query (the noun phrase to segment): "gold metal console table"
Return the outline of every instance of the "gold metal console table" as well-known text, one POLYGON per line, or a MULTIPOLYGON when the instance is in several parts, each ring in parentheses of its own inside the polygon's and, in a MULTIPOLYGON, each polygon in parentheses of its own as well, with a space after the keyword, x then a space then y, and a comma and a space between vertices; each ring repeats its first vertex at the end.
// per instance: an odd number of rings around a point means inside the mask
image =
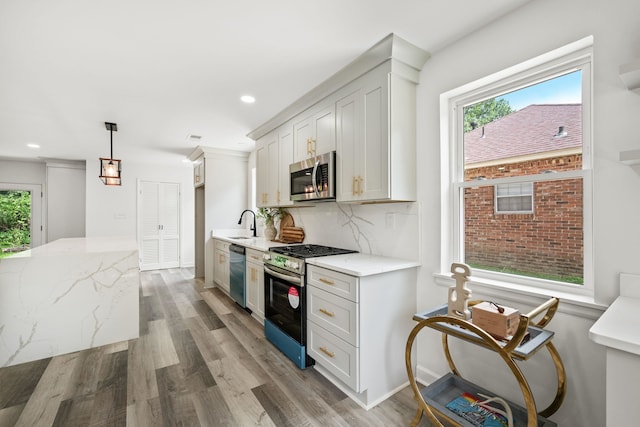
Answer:
MULTIPOLYGON (((556 313, 560 301, 556 298, 551 298, 527 314, 521 314, 518 329, 509 341, 499 341, 471 322, 447 314, 447 304, 414 315, 413 319, 418 322, 409 335, 406 346, 405 359, 408 378, 419 407, 410 425, 417 426, 424 413, 435 426, 443 426, 441 420, 456 426, 469 426, 473 425, 446 408, 446 404, 457 397, 463 392, 480 393, 494 396, 496 395, 462 378, 449 352, 448 336, 452 336, 475 344, 496 352, 504 361, 515 377, 521 389, 526 407, 522 407, 507 400, 512 411, 515 425, 519 425, 553 427, 557 425, 546 418, 555 413, 563 402, 566 392, 566 378, 564 366, 559 354, 551 341, 554 333, 544 329, 556 313), (414 342, 419 332, 426 327, 442 332, 442 344, 451 372, 423 389, 418 388, 412 366, 411 355, 414 342), (515 362, 530 359, 542 346, 547 349, 554 364, 557 375, 557 388, 555 398, 547 408, 538 412, 533 394, 525 377, 515 362), (536 323, 531 319, 542 316, 536 323)), ((482 301, 469 302, 470 307, 482 301)))

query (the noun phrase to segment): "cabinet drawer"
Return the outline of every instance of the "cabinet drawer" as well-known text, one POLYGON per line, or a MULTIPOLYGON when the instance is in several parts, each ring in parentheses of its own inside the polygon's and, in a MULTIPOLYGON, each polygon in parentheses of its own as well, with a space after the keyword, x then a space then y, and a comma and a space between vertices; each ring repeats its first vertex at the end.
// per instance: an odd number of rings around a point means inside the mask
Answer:
POLYGON ((263 252, 261 251, 256 250, 247 248, 246 251, 246 258, 247 262, 251 262, 263 264, 263 252))
POLYGON ((348 275, 309 264, 307 274, 307 283, 311 285, 347 299, 351 301, 358 302, 358 278, 353 276, 348 275))
POLYGON ((220 250, 228 252, 229 250, 230 243, 222 240, 214 240, 215 246, 214 244, 214 248, 220 250))
POLYGON ((317 364, 321 365, 352 389, 359 393, 359 372, 358 367, 359 353, 359 349, 343 341, 327 331, 313 322, 308 322, 307 332, 308 343, 307 350, 310 356, 314 358, 317 364))
POLYGON ((321 326, 330 332, 354 346, 359 347, 357 322, 358 316, 358 304, 312 286, 307 286, 307 319, 321 326))

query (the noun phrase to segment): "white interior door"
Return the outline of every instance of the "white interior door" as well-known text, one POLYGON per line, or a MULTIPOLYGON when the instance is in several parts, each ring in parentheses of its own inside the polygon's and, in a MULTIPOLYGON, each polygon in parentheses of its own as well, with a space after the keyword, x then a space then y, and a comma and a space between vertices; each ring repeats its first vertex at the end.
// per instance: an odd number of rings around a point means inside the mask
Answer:
POLYGON ((180 229, 179 225, 180 211, 180 189, 178 183, 169 183, 140 181, 138 192, 138 229, 140 252, 140 270, 161 269, 179 267, 180 261, 180 229))

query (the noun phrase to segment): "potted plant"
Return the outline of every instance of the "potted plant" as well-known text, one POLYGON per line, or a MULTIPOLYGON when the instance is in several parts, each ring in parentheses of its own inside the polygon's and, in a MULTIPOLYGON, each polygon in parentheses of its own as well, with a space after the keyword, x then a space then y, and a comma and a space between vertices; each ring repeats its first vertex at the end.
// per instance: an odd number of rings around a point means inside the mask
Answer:
POLYGON ((265 226, 264 234, 267 239, 272 241, 276 239, 277 231, 274 224, 275 220, 281 219, 286 211, 284 208, 266 208, 258 208, 258 212, 257 216, 264 220, 265 226))

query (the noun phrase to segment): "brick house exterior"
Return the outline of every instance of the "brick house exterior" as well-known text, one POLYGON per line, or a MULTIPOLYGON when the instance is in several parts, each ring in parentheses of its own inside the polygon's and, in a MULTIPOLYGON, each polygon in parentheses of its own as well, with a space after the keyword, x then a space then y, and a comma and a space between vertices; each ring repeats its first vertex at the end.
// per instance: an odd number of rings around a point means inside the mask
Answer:
POLYGON ((582 168, 581 104, 556 104, 551 105, 531 105, 486 125, 466 133, 464 139, 465 161, 465 181, 478 180, 479 187, 466 188, 464 196, 465 222, 465 262, 473 266, 498 269, 507 268, 527 273, 542 273, 563 277, 583 277, 583 199, 581 178, 533 182, 532 213, 496 213, 495 185, 482 185, 483 179, 577 170, 582 168))

